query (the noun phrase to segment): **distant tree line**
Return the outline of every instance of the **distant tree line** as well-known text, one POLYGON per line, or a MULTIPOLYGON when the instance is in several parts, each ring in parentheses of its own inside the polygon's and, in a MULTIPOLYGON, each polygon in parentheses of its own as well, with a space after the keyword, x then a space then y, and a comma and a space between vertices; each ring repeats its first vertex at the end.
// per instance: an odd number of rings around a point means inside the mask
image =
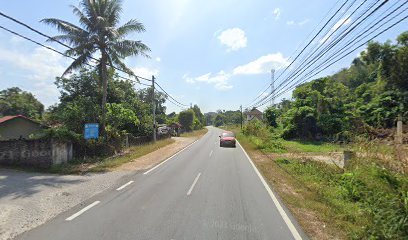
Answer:
POLYGON ((370 42, 365 51, 361 52, 360 56, 354 59, 351 66, 340 71, 336 74, 318 79, 302 84, 295 89, 291 100, 285 100, 265 110, 265 121, 285 138, 303 138, 314 139, 324 137, 333 139, 346 138, 351 135, 364 133, 368 128, 390 128, 396 125, 396 118, 401 117, 406 123, 408 119, 408 31, 398 36, 396 43, 389 41, 382 44, 377 42, 370 42))

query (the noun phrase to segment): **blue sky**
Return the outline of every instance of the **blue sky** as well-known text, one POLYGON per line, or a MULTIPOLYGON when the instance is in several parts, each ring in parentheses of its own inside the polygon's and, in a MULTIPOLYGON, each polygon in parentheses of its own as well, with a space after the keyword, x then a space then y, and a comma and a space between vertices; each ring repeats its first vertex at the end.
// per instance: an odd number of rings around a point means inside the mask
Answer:
MULTIPOLYGON (((204 112, 226 109, 237 110, 241 104, 247 106, 270 81, 270 71, 272 67, 278 69, 288 63, 289 58, 337 1, 331 0, 311 0, 307 1, 283 0, 237 0, 146 0, 142 1, 124 0, 122 23, 132 18, 143 22, 147 31, 141 34, 130 35, 129 38, 142 41, 152 49, 151 58, 133 57, 126 60, 127 64, 138 74, 150 78, 153 73, 163 88, 180 102, 198 104, 204 112)), ((71 61, 62 56, 11 35, 0 29, 0 89, 17 86, 24 90, 33 92, 39 100, 48 106, 58 102, 58 91, 53 83, 56 76, 60 76, 71 61)), ((39 22, 43 18, 54 17, 77 23, 68 5, 78 5, 78 0, 38 0, 34 1, 20 0, 0 1, 0 10, 50 35, 58 34, 55 30, 39 22)), ((1 17, 0 25, 10 28, 44 44, 46 39, 1 17)), ((388 39, 394 40, 399 33, 408 30, 407 20, 377 39, 382 42, 388 39)), ((352 54, 319 75, 331 74, 349 65, 352 60, 363 48, 352 54)), ((177 107, 168 103, 168 112, 181 110, 177 107)), ((65 49, 54 44, 45 43, 61 51, 65 49)), ((290 92, 282 96, 290 99, 290 92)))

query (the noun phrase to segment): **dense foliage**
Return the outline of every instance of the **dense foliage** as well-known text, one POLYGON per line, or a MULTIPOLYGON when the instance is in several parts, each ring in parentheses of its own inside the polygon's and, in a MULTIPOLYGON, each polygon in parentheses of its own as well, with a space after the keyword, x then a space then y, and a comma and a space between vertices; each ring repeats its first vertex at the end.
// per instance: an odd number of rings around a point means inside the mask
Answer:
POLYGON ((181 112, 174 118, 182 125, 183 129, 187 131, 198 130, 202 128, 203 128, 205 119, 203 114, 201 112, 200 108, 196 105, 194 105, 193 108, 181 112))
POLYGON ((240 124, 241 122, 241 112, 238 110, 234 111, 230 110, 227 111, 223 110, 219 110, 215 113, 207 113, 205 117, 206 123, 208 125, 213 125, 217 127, 224 125, 236 124, 240 124))
POLYGON ((122 0, 82 0, 79 7, 71 6, 74 15, 77 16, 80 24, 76 25, 60 19, 52 18, 43 19, 42 22, 56 28, 62 34, 53 37, 49 40, 63 42, 71 46, 64 54, 74 57, 75 59, 62 75, 65 75, 74 70, 78 70, 88 65, 98 56, 98 63, 96 67, 98 71, 99 86, 102 91, 101 106, 101 122, 103 131, 105 127, 106 105, 109 101, 107 100, 109 79, 108 76, 108 69, 114 67, 123 71, 130 75, 135 76, 132 70, 126 66, 123 60, 127 57, 139 55, 146 56, 150 49, 140 41, 125 39, 132 33, 145 31, 143 24, 133 19, 118 27, 122 11, 122 0))
POLYGON ((316 139, 326 138, 335 140, 349 138, 352 133, 362 134, 368 128, 390 128, 395 126, 396 119, 400 116, 406 122, 408 118, 408 32, 404 32, 397 39, 395 44, 389 41, 383 44, 376 42, 369 43, 366 50, 361 53, 352 63, 350 67, 342 70, 334 75, 318 79, 302 84, 295 89, 291 100, 285 100, 265 111, 265 119, 269 126, 281 128, 281 135, 285 138, 293 138, 316 139))
POLYGON ((17 87, 13 87, 0 91, 0 116, 17 115, 21 114, 30 118, 35 119, 40 119, 44 111, 44 105, 37 100, 32 93, 26 92, 17 87))
MULTIPOLYGON (((144 89, 136 91, 130 81, 122 80, 112 72, 109 75, 108 100, 106 122, 106 130, 108 139, 122 136, 126 134, 131 134, 135 136, 142 136, 151 135, 153 130, 152 125, 152 120, 151 88, 144 89)), ((98 88, 97 72, 84 70, 79 73, 66 78, 57 78, 56 82, 61 94, 59 104, 51 107, 47 120, 49 125, 60 124, 72 131, 78 133, 82 133, 85 123, 101 122, 101 108, 99 103, 102 95, 98 88)), ((165 115, 166 109, 164 105, 166 99, 163 94, 159 92, 155 92, 155 96, 157 105, 157 113, 159 117, 165 115)))

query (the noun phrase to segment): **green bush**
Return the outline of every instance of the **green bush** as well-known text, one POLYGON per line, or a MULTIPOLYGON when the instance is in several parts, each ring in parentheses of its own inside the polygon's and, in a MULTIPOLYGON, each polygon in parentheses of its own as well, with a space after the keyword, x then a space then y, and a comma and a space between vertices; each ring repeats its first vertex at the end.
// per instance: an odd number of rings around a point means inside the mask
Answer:
POLYGON ((273 133, 273 129, 265 124, 257 120, 255 120, 246 124, 243 128, 242 133, 249 138, 250 142, 254 144, 256 148, 270 152, 281 152, 284 148, 282 144, 282 140, 277 135, 273 133))

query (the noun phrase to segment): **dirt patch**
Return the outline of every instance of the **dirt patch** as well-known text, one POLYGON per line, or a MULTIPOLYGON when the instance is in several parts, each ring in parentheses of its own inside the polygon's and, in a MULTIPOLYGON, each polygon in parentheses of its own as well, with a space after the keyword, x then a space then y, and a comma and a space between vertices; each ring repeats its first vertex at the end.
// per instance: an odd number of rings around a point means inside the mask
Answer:
POLYGON ((327 153, 287 153, 279 154, 275 153, 271 154, 267 154, 268 158, 273 159, 284 158, 301 160, 306 161, 317 161, 322 162, 328 164, 333 164, 341 168, 345 167, 344 166, 344 156, 342 152, 331 152, 327 153))
POLYGON ((148 169, 170 157, 190 144, 194 142, 197 138, 174 137, 172 138, 175 142, 160 149, 159 151, 155 151, 141 157, 134 159, 129 162, 122 165, 115 170, 131 171, 138 170, 143 170, 148 169))

